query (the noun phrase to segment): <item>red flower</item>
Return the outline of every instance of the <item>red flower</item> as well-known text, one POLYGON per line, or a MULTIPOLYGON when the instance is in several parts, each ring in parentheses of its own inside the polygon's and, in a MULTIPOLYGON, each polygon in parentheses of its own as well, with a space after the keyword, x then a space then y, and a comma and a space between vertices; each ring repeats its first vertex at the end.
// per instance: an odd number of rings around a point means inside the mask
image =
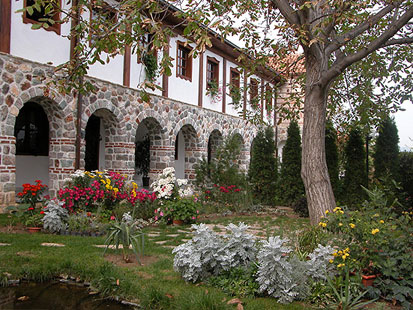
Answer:
POLYGON ((110 220, 115 220, 115 216, 113 214, 110 218, 110 220))
POLYGON ((43 210, 39 213, 41 214, 44 214, 45 212, 43 210))

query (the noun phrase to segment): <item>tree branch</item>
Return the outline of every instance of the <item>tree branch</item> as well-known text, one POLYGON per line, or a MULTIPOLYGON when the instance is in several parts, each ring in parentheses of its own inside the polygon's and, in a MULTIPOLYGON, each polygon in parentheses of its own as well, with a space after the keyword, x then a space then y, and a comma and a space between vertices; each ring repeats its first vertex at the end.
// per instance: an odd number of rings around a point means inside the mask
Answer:
POLYGON ((273 5, 277 8, 278 8, 281 13, 284 17, 291 25, 295 25, 300 26, 300 19, 297 13, 290 5, 288 0, 272 0, 273 5))
POLYGON ((408 44, 412 44, 413 42, 413 37, 409 37, 407 38, 393 39, 386 42, 382 47, 385 47, 393 45, 408 44))
POLYGON ((320 82, 321 85, 326 85, 338 76, 348 67, 354 63, 362 59, 378 49, 386 46, 387 43, 392 42, 396 44, 395 42, 399 40, 401 43, 407 43, 409 42, 401 42, 411 38, 401 39, 397 39, 389 40, 391 38, 413 18, 413 5, 398 19, 391 23, 388 27, 377 39, 373 41, 364 48, 354 53, 347 56, 340 60, 336 60, 330 69, 321 77, 320 82))
POLYGON ((326 54, 329 55, 337 49, 346 44, 350 41, 358 36, 370 28, 378 23, 382 18, 393 10, 398 4, 398 3, 394 4, 390 4, 382 9, 382 10, 368 19, 364 22, 359 25, 352 30, 338 37, 326 47, 326 54))

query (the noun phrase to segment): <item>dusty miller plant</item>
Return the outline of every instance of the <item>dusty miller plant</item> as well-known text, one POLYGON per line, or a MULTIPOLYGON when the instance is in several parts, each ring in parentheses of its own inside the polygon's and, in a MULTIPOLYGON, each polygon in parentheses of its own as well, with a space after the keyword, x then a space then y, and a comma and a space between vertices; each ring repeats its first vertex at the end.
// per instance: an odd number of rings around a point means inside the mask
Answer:
POLYGON ((292 251, 289 247, 283 246, 288 240, 277 237, 270 237, 268 241, 262 241, 262 246, 257 256, 258 262, 257 282, 259 283, 261 292, 265 292, 276 298, 282 303, 288 303, 298 299, 304 299, 308 293, 308 282, 310 278, 317 280, 325 280, 328 267, 329 260, 333 258, 332 254, 333 250, 330 246, 325 247, 320 245, 309 255, 310 260, 306 261, 301 261, 295 256, 289 259, 289 255, 292 251))
POLYGON ((221 237, 209 229, 205 224, 195 225, 192 226, 195 230, 193 239, 179 246, 172 251, 175 255, 174 262, 174 269, 182 274, 184 280, 194 282, 205 279, 210 276, 219 274, 222 270, 228 270, 234 267, 248 267, 255 259, 257 250, 255 246, 255 237, 246 233, 248 226, 243 223, 239 223, 239 225, 230 224, 225 228, 231 232, 224 237, 221 237))
POLYGON ((46 206, 44 210, 45 214, 42 220, 44 229, 46 229, 52 232, 58 232, 65 227, 64 220, 68 217, 68 213, 67 209, 63 208, 64 202, 55 199, 49 201, 46 206))
POLYGON ((222 241, 217 234, 212 231, 204 224, 191 226, 195 230, 193 239, 175 248, 172 253, 176 254, 174 258, 174 270, 180 273, 185 280, 195 282, 206 278, 214 274, 218 274, 221 269, 218 262, 218 252, 222 245, 222 241))
POLYGON ((220 262, 223 269, 228 270, 234 267, 248 267, 251 263, 255 261, 257 250, 255 243, 256 238, 252 235, 247 233, 246 230, 250 227, 243 223, 239 223, 238 226, 231 223, 225 227, 231 233, 225 236, 225 241, 223 246, 220 250, 220 252, 225 259, 220 262))

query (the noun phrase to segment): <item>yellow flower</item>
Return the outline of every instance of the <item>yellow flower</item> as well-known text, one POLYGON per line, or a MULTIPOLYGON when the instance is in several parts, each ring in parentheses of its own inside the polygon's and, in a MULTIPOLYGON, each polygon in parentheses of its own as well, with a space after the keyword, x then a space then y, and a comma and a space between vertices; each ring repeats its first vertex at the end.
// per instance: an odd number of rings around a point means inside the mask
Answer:
POLYGON ((340 268, 345 266, 345 264, 343 263, 339 264, 338 263, 337 267, 340 268))
POLYGON ((335 257, 338 255, 337 252, 334 252, 333 255, 335 257))
POLYGON ((374 229, 370 232, 374 235, 380 231, 380 230, 376 228, 377 229, 374 229))
POLYGON ((382 220, 378 221, 382 224, 384 224, 384 220, 382 220))
POLYGON ((320 221, 319 226, 324 227, 328 226, 327 225, 327 223, 321 222, 320 221))
POLYGON ((341 223, 338 224, 340 227, 344 225, 341 223))
POLYGON ((330 258, 329 263, 333 263, 334 261, 335 260, 331 259, 330 258))
POLYGON ((349 224, 350 228, 353 228, 351 229, 355 228, 355 224, 351 223, 349 224))
POLYGON ((377 213, 373 215, 373 217, 377 217, 381 216, 377 213))
POLYGON ((328 214, 329 212, 329 210, 327 210, 326 209, 325 214, 328 214))
POLYGON ((117 188, 113 188, 113 190, 115 193, 115 194, 120 190, 117 188))

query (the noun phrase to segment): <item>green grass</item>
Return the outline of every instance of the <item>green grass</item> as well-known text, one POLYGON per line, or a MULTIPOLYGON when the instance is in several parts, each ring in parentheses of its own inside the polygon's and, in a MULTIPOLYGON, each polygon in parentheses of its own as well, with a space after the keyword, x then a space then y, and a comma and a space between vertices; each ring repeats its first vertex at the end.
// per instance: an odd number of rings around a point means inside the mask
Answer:
MULTIPOLYGON (((93 288, 108 296, 118 296, 122 298, 140 303, 144 309, 235 309, 234 305, 227 305, 226 301, 232 298, 221 291, 203 284, 199 285, 189 284, 182 280, 179 274, 173 271, 173 256, 170 249, 156 244, 155 242, 167 240, 166 245, 179 245, 184 238, 190 238, 190 234, 185 234, 177 230, 189 230, 190 225, 182 227, 167 226, 144 229, 147 233, 159 232, 159 236, 150 238, 146 237, 145 248, 145 254, 156 257, 156 262, 143 266, 136 266, 120 267, 106 261, 102 255, 104 249, 94 247, 95 244, 104 244, 104 238, 65 236, 46 234, 16 234, 0 233, 0 243, 8 243, 12 245, 0 247, 0 274, 9 273, 15 278, 24 278, 37 281, 47 281, 54 277, 61 275, 70 275, 91 283, 93 288), (66 247, 44 247, 39 244, 44 242, 63 243, 66 247), (178 234, 178 237, 168 237, 167 234, 178 234)), ((218 219, 210 221, 217 224, 237 223, 241 221, 250 224, 261 223, 273 233, 272 225, 276 225, 283 229, 290 227, 298 228, 307 225, 308 221, 299 219, 287 219, 281 220, 263 217, 237 217, 218 219)), ((244 309, 304 309, 310 306, 299 303, 295 303, 288 305, 281 305, 271 298, 243 298, 244 309)), ((10 219, 5 215, 0 215, 0 226, 9 225, 10 219)), ((108 250, 109 255, 117 252, 114 250, 108 250)))

